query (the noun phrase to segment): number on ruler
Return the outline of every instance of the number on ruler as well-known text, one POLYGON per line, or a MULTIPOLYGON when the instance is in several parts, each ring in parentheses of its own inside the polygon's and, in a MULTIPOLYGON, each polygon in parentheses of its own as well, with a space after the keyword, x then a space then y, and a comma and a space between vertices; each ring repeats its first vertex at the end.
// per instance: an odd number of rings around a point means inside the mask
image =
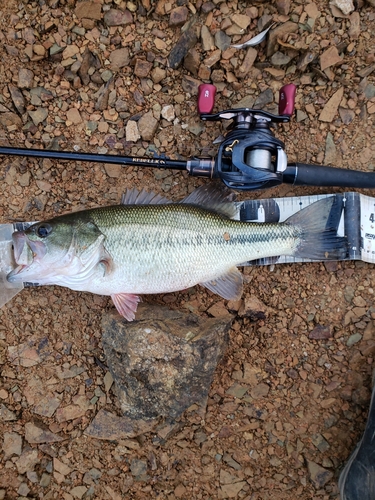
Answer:
POLYGON ((369 220, 373 223, 375 222, 375 218, 374 213, 371 213, 369 217, 369 220))

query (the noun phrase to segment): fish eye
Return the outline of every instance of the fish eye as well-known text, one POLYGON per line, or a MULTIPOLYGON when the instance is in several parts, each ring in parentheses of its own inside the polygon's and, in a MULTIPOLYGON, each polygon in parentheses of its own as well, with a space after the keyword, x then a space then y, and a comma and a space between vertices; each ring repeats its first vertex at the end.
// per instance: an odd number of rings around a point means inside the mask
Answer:
POLYGON ((37 234, 40 238, 44 238, 48 236, 52 231, 52 227, 50 224, 44 223, 40 225, 39 225, 36 230, 37 234))

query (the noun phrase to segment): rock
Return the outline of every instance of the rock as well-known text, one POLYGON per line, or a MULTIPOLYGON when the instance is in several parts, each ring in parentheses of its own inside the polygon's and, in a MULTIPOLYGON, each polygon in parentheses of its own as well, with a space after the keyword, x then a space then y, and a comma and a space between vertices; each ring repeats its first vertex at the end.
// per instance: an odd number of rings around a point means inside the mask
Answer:
POLYGON ((25 423, 25 440, 30 444, 52 443, 61 441, 64 439, 59 436, 48 430, 40 428, 31 422, 25 423))
POLYGON ((276 7, 279 14, 287 16, 289 15, 291 3, 290 0, 276 0, 276 7))
POLYGON ((151 78, 154 84, 155 83, 159 83, 165 78, 167 74, 166 70, 163 69, 159 67, 155 67, 151 72, 151 78))
POLYGON ((238 481, 238 477, 236 482, 230 484, 222 485, 220 489, 221 489, 221 497, 224 498, 238 498, 238 494, 247 483, 245 482, 247 481, 238 481))
POLYGON ((153 114, 151 110, 142 116, 138 122, 138 127, 139 133, 144 141, 151 141, 153 138, 158 126, 158 121, 153 114))
POLYGON ((240 307, 238 314, 241 317, 248 317, 252 319, 252 320, 265 319, 266 317, 272 310, 262 302, 254 296, 246 295, 245 298, 240 307))
POLYGON ((360 20, 360 16, 359 12, 353 12, 350 16, 349 20, 350 24, 348 32, 349 37, 354 40, 358 39, 361 33, 360 20))
POLYGON ((350 347, 351 347, 357 343, 362 339, 362 335, 360 333, 357 333, 350 335, 346 343, 347 346, 350 347))
POLYGON ((200 55, 195 48, 191 49, 184 59, 184 67, 191 73, 196 77, 198 74, 198 70, 200 62, 200 55))
POLYGON ((245 57, 241 65, 237 71, 235 73, 237 77, 242 78, 246 77, 253 66, 258 54, 256 49, 252 47, 248 47, 246 53, 245 57))
POLYGON ((20 117, 15 113, 9 112, 3 112, 5 113, 0 113, 0 125, 7 128, 12 126, 16 126, 18 128, 22 127, 22 121, 20 117))
POLYGON ((183 5, 175 8, 171 10, 169 21, 169 25, 172 26, 182 26, 187 21, 189 13, 189 11, 187 7, 183 5))
POLYGON ((0 421, 12 421, 17 420, 17 417, 15 413, 7 408, 4 404, 0 404, 0 421))
POLYGON ((37 465, 40 461, 38 457, 38 451, 35 449, 29 449, 24 451, 15 463, 19 474, 25 474, 25 473, 34 469, 35 465, 37 465))
POLYGON ((322 489, 326 483, 331 480, 333 476, 332 472, 309 460, 306 460, 308 468, 310 479, 316 489, 322 489))
POLYGON ((281 53, 283 52, 277 51, 272 55, 271 59, 271 63, 275 66, 282 66, 287 64, 291 61, 291 57, 286 54, 281 53))
POLYGON ((100 61, 87 47, 84 52, 82 57, 82 61, 79 69, 78 74, 82 81, 83 85, 87 85, 90 81, 90 77, 88 74, 89 69, 92 68, 98 69, 101 65, 100 61))
POLYGON ((330 4, 338 8, 345 15, 347 15, 354 11, 355 8, 353 4, 352 0, 331 0, 330 4))
POLYGON ((2 450, 4 454, 3 460, 5 461, 14 455, 20 456, 22 452, 22 437, 18 433, 12 432, 4 432, 2 450))
POLYGON ((323 71, 328 68, 336 65, 343 62, 343 60, 340 56, 336 47, 337 46, 330 46, 320 57, 320 69, 323 71))
POLYGON ((256 109, 260 108, 260 109, 264 108, 267 104, 273 103, 274 99, 274 97, 273 92, 271 88, 269 88, 259 94, 255 101, 254 106, 256 109))
POLYGON ((344 89, 343 87, 340 87, 333 95, 326 104, 323 109, 319 116, 319 120, 325 122, 332 122, 336 115, 340 104, 343 97, 344 89))
POLYGON ((67 121, 71 123, 72 124, 78 124, 82 122, 82 119, 80 113, 78 109, 74 107, 71 107, 66 113, 66 115, 67 121))
POLYGON ((325 326, 319 324, 309 333, 308 337, 309 339, 320 340, 324 340, 328 339, 333 337, 332 336, 331 329, 329 325, 325 326))
POLYGON ((182 87, 185 92, 190 94, 193 95, 197 95, 199 86, 201 83, 201 81, 197 79, 191 77, 187 75, 184 75, 182 82, 182 87))
POLYGON ((129 55, 129 49, 125 47, 126 48, 115 49, 117 50, 112 51, 109 57, 110 63, 111 61, 111 66, 112 70, 116 71, 121 68, 129 65, 130 60, 129 55))
POLYGON ((175 118, 175 111, 173 105, 164 105, 161 111, 161 116, 169 122, 172 122, 175 118))
POLYGON ((174 419, 179 416, 192 404, 204 401, 207 396, 217 364, 224 352, 227 344, 227 335, 233 318, 204 318, 179 311, 172 311, 165 307, 149 306, 143 305, 138 311, 139 320, 130 323, 126 322, 115 313, 105 315, 102 320, 103 334, 103 345, 108 365, 117 386, 120 403, 123 413, 134 418, 153 418, 163 416, 174 419))
POLYGON ((36 126, 43 122, 47 118, 48 114, 48 110, 47 109, 42 107, 38 107, 35 111, 28 111, 28 113, 34 124, 36 126))
POLYGON ((176 69, 182 62, 184 58, 192 47, 196 44, 197 40, 196 32, 194 28, 191 28, 184 32, 183 32, 180 38, 175 46, 170 53, 168 59, 168 64, 172 69, 176 69))
POLYGON ((106 163, 105 165, 104 163, 104 168, 108 177, 115 178, 119 178, 121 175, 122 169, 123 169, 121 165, 116 164, 106 163))
POLYGON ((232 16, 231 15, 231 20, 238 26, 243 30, 246 30, 250 24, 251 23, 251 19, 250 16, 243 14, 237 14, 237 13, 232 16))
POLYGON ((137 459, 133 459, 130 464, 130 468, 132 475, 138 477, 143 475, 146 474, 147 470, 147 462, 137 459))
POLYGON ((263 383, 260 383, 251 389, 251 390, 250 394, 253 399, 259 399, 267 396, 269 391, 269 387, 267 384, 263 383))
POLYGON ((324 163, 327 164, 332 164, 334 165, 337 161, 338 156, 336 147, 333 136, 331 132, 328 132, 326 138, 325 150, 324 163))
POLYGON ((18 112, 18 113, 22 115, 25 111, 25 101, 24 97, 22 93, 18 88, 13 85, 9 84, 8 87, 13 102, 18 112))
POLYGON ((339 110, 339 114, 343 124, 348 125, 354 120, 355 116, 355 112, 352 110, 345 108, 340 107, 339 110))
POLYGON ((91 1, 80 1, 82 2, 77 2, 75 10, 75 14, 78 19, 87 18, 85 19, 101 20, 101 5, 99 2, 91 1))
POLYGON ((122 10, 115 9, 111 9, 105 13, 104 18, 104 23, 108 26, 120 26, 132 23, 133 21, 133 17, 130 11, 126 9, 122 11, 122 10))
POLYGON ((224 51, 230 47, 231 42, 231 38, 224 32, 220 30, 215 33, 215 39, 214 37, 216 47, 222 51, 224 51))
POLYGON ((30 70, 25 68, 21 68, 18 73, 18 88, 23 89, 23 88, 28 89, 32 88, 34 85, 34 75, 33 71, 30 70))
POLYGON ((126 141, 131 142, 137 142, 140 138, 141 136, 139 132, 137 123, 133 120, 129 120, 126 125, 125 129, 126 137, 126 141))
POLYGON ((140 78, 144 78, 148 77, 153 65, 151 62, 146 61, 142 59, 137 58, 134 70, 134 74, 140 78))
POLYGON ((120 417, 107 411, 102 409, 97 414, 92 422, 84 431, 85 435, 98 439, 113 441, 128 438, 133 438, 150 431, 157 425, 157 421, 146 421, 139 419, 134 420, 125 416, 120 417))
POLYGON ((298 31, 298 24, 291 21, 286 21, 288 22, 283 23, 275 28, 270 30, 269 32, 266 51, 267 57, 271 57, 277 49, 278 39, 283 39, 284 36, 289 34, 298 31))
POLYGON ((204 52, 208 52, 212 50, 215 46, 214 39, 209 30, 207 26, 203 25, 201 29, 201 38, 202 48, 204 52))

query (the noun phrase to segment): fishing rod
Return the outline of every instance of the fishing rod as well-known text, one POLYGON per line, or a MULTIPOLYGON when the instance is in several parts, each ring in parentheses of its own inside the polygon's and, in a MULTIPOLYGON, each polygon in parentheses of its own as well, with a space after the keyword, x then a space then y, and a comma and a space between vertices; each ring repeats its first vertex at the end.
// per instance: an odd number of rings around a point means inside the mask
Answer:
POLYGON ((62 160, 95 162, 187 171, 191 176, 221 179, 227 187, 237 190, 244 191, 269 188, 283 183, 295 185, 335 187, 375 188, 375 173, 356 171, 321 165, 298 163, 288 163, 284 143, 275 136, 272 130, 273 124, 289 122, 294 112, 296 88, 295 84, 287 84, 280 89, 279 108, 279 116, 263 110, 247 108, 228 109, 217 113, 212 113, 215 101, 216 87, 211 84, 201 84, 198 91, 198 111, 202 121, 211 121, 232 120, 215 158, 204 158, 194 157, 187 160, 175 160, 157 157, 138 157, 117 155, 7 147, 0 147, 0 155, 9 155, 62 160))

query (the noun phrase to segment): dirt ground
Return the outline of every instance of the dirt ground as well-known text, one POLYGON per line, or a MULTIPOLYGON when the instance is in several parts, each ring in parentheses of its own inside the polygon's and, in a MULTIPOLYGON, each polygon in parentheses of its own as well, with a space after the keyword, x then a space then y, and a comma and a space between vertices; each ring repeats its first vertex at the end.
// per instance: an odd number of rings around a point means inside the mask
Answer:
MULTIPOLYGON (((101 409, 120 416, 120 409, 106 367, 101 344, 101 316, 114 306, 108 298, 56 287, 26 288, 0 310, 0 498, 85 499, 221 499, 339 499, 337 477, 364 430, 370 396, 375 344, 374 265, 350 261, 326 264, 311 263, 245 268, 245 297, 254 296, 267 306, 266 319, 256 321, 236 316, 230 334, 229 347, 216 372, 205 411, 190 408, 167 432, 163 426, 132 439, 98 440, 83 433, 101 409)), ((18 147, 46 148, 151 157, 154 152, 178 159, 215 152, 214 140, 224 131, 222 124, 200 122, 196 108, 196 91, 199 81, 213 82, 218 88, 215 110, 255 104, 275 111, 280 87, 289 82, 297 84, 296 113, 290 124, 278 126, 276 134, 285 143, 289 161, 324 163, 364 171, 374 170, 375 56, 374 7, 359 0, 347 16, 324 1, 279 0, 270 2, 223 1, 191 2, 101 0, 77 3, 73 0, 0 1, 0 144, 18 147), (187 22, 194 23, 198 36, 183 64, 172 70, 167 60, 187 22), (271 51, 266 41, 250 50, 229 48, 258 34, 272 20, 284 28, 271 51)), ((147 188, 177 201, 207 180, 191 178, 186 173, 93 163, 2 157, 0 165, 0 222, 38 220, 74 210, 117 203, 127 187, 147 188)), ((205 316, 213 305, 226 310, 227 302, 198 286, 187 292, 145 298, 147 302, 194 310, 205 316)), ((282 188, 240 194, 240 198, 341 192, 336 188, 282 188)))

